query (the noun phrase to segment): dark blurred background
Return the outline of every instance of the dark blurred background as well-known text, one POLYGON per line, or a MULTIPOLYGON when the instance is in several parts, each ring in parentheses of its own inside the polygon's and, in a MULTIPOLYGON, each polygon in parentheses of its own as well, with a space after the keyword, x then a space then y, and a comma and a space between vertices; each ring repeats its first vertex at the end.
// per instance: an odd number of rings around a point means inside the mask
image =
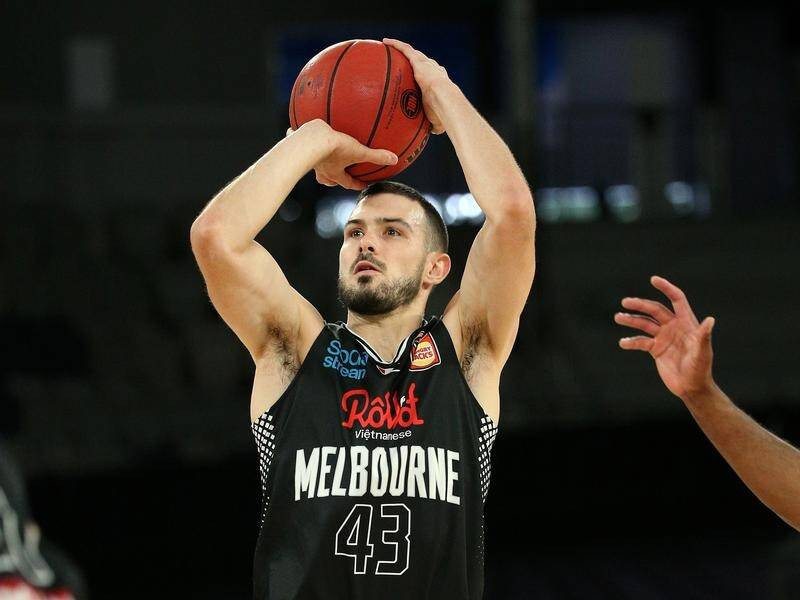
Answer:
MULTIPOLYGON (((625 295, 654 295, 647 278, 657 272, 684 287, 699 316, 715 315, 716 379, 737 403, 778 434, 800 442, 800 400, 798 284, 800 41, 788 9, 772 1, 695 4, 666 0, 431 2, 424 5, 339 1, 199 3, 11 2, 0 19, 3 83, 0 89, 0 332, 5 350, 0 369, 0 436, 27 479, 31 511, 47 536, 79 566, 92 598, 248 598, 260 494, 257 459, 247 420, 252 361, 211 307, 189 247, 190 223, 216 192, 274 145, 286 132, 288 95, 297 72, 319 50, 342 39, 393 37, 406 40, 440 62, 515 152, 535 192, 539 219, 537 278, 501 388, 502 414, 487 514, 487 599, 798 598, 800 537, 755 499, 711 447, 681 404, 664 389, 648 356, 619 351, 612 316, 625 295)), ((259 239, 282 264, 290 282, 331 321, 346 317, 335 297, 339 222, 353 196, 317 185, 312 175, 303 179, 259 239)), ((439 312, 454 290, 480 219, 446 135, 433 138, 419 160, 397 178, 435 199, 450 223, 455 271, 434 297, 430 312, 439 312)))

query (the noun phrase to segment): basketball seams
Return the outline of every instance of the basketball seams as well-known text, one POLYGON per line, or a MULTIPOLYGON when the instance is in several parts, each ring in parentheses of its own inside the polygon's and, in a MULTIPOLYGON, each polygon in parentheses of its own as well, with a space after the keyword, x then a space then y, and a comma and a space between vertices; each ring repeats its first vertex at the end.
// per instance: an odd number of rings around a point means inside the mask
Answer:
POLYGON ((383 114, 383 110, 389 87, 391 76, 392 61, 391 56, 391 51, 389 46, 384 45, 387 56, 387 62, 385 82, 382 98, 375 118, 371 132, 365 145, 370 146, 378 127, 381 118, 383 114))
POLYGON ((295 82, 290 97, 290 124, 291 128, 295 130, 298 128, 297 125, 296 106, 295 97, 298 85, 299 78, 295 82))
MULTIPOLYGON (((419 137, 421 131, 427 119, 422 118, 419 127, 417 131, 409 143, 401 152, 397 153, 397 156, 400 157, 404 156, 409 149, 419 137)), ((358 174, 352 176, 359 178, 376 173, 388 168, 395 166, 396 165, 386 165, 388 166, 383 166, 368 172, 358 174)))
POLYGON ((333 69, 329 83, 327 96, 326 109, 326 121, 330 126, 331 122, 330 113, 333 87, 334 81, 340 64, 344 56, 351 47, 355 44, 357 40, 355 40, 346 47, 338 57, 333 69))

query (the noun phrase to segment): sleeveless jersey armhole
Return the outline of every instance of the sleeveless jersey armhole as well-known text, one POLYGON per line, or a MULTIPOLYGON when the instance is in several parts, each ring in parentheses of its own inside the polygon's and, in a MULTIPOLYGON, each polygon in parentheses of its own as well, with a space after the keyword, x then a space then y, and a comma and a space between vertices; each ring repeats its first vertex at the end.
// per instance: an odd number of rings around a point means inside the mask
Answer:
POLYGON ((307 369, 306 365, 324 333, 330 330, 330 325, 327 321, 323 321, 323 326, 313 342, 300 366, 287 387, 281 395, 269 408, 264 411, 255 419, 251 421, 251 428, 263 418, 268 415, 273 413, 277 410, 277 406, 284 402, 285 398, 288 397, 297 385, 301 374, 307 369))
POLYGON ((478 452, 479 474, 482 502, 486 502, 491 479, 491 463, 492 449, 498 432, 499 426, 483 408, 472 391, 464 375, 449 331, 440 317, 441 328, 444 329, 450 354, 456 363, 456 369, 467 396, 477 410, 479 419, 478 428, 478 452))
POLYGON ((488 422, 496 431, 499 427, 499 419, 497 423, 491 418, 477 399, 467 381, 462 370, 450 333, 441 317, 437 317, 441 326, 445 333, 447 340, 450 354, 457 365, 458 377, 464 386, 471 401, 480 413, 481 423, 488 422))
POLYGON ((309 349, 303 361, 286 389, 276 401, 266 410, 259 415, 251 424, 251 431, 255 439, 256 447, 259 459, 259 467, 261 494, 261 510, 259 527, 263 525, 271 499, 267 494, 268 482, 273 458, 275 455, 279 432, 275 430, 276 424, 274 418, 279 406, 285 403, 287 397, 291 396, 300 381, 300 377, 307 368, 306 365, 311 362, 312 355, 326 331, 330 330, 328 322, 324 320, 322 328, 309 349))

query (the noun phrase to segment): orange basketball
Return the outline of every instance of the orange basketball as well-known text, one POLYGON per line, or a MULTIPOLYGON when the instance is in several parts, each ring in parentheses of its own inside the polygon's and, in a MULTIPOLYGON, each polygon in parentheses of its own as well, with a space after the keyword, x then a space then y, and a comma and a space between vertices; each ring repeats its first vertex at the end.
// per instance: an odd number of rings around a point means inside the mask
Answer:
POLYGON ((299 73, 292 90, 289 106, 290 125, 294 130, 304 123, 317 118, 325 120, 333 129, 350 135, 366 146, 390 150, 398 156, 398 164, 386 166, 364 163, 352 165, 346 169, 349 174, 364 182, 386 179, 404 170, 419 156, 428 141, 431 125, 423 110, 421 92, 414 78, 411 64, 401 52, 379 41, 369 40, 350 40, 330 46, 312 58, 299 73))

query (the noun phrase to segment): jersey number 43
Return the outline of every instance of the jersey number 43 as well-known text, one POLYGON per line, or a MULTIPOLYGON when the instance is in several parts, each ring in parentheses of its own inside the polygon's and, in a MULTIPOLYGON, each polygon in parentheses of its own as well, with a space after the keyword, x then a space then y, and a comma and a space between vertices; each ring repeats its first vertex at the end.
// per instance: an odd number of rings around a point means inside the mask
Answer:
POLYGON ((409 567, 411 512, 406 505, 399 503, 380 505, 380 516, 375 519, 375 526, 373 527, 373 506, 366 504, 355 504, 337 531, 335 545, 335 555, 352 557, 354 564, 354 574, 366 574, 369 560, 373 555, 376 543, 392 547, 394 560, 374 560, 374 574, 379 575, 402 575, 409 567))

